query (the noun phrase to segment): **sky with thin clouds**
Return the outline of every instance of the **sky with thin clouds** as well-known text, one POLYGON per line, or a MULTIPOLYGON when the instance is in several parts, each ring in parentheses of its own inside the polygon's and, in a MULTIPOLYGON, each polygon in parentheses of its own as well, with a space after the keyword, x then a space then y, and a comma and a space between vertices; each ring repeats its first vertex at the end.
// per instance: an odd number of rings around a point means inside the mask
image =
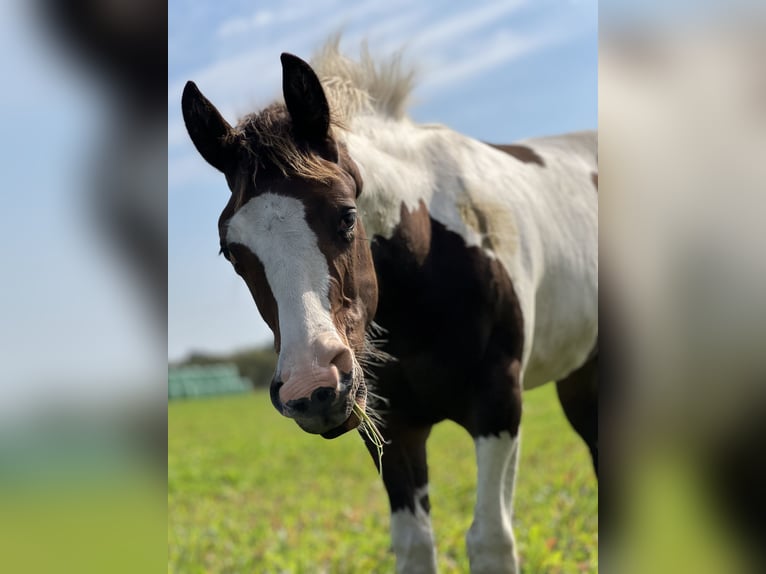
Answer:
POLYGON ((408 0, 369 0, 353 3, 334 0, 249 2, 244 1, 169 1, 168 154, 168 355, 174 361, 194 351, 223 352, 272 342, 271 333, 263 323, 245 285, 218 255, 217 219, 229 195, 224 178, 198 156, 186 134, 180 110, 180 96, 185 82, 192 79, 231 123, 244 114, 263 107, 278 95, 281 84, 280 52, 291 52, 307 60, 332 34, 342 33, 341 48, 353 57, 365 40, 373 54, 386 55, 403 48, 405 61, 416 69, 417 82, 409 112, 416 121, 442 123, 478 139, 498 142, 597 127, 597 2, 585 0, 505 0, 481 2, 412 2, 408 0))

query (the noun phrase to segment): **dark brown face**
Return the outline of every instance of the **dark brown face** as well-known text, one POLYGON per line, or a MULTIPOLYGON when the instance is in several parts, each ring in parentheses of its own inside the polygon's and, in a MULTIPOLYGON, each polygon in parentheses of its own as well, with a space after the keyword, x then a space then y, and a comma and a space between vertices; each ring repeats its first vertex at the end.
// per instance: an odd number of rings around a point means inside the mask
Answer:
POLYGON ((321 173, 321 177, 291 173, 269 159, 268 153, 259 154, 258 134, 230 128, 192 84, 184 93, 184 114, 189 132, 204 158, 225 173, 232 195, 220 218, 219 229, 222 251, 248 286, 262 316, 274 333, 279 359, 271 390, 272 402, 281 413, 294 419, 304 430, 331 438, 358 426, 359 418, 353 413, 355 404, 365 409, 366 389, 358 359, 364 353, 366 328, 374 317, 377 301, 377 285, 369 243, 356 210, 356 201, 362 184, 359 172, 343 146, 334 141, 329 128, 329 110, 319 83, 308 65, 291 56, 284 56, 286 109, 271 108, 269 121, 286 121, 295 146, 321 173))

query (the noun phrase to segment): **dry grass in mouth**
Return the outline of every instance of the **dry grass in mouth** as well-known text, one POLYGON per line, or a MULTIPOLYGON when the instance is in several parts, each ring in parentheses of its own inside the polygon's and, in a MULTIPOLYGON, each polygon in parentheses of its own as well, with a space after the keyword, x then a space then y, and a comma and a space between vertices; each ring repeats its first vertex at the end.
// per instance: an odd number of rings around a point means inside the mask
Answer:
POLYGON ((359 405, 355 400, 353 406, 353 411, 361 422, 359 430, 376 449, 377 452, 379 473, 382 475, 382 465, 383 447, 385 440, 382 435, 377 426, 365 409, 359 405))
MULTIPOLYGON (((390 361, 397 360, 380 348, 386 341, 384 337, 386 333, 385 329, 373 322, 368 327, 365 336, 365 344, 363 353, 355 359, 355 371, 368 383, 374 383, 376 379, 374 372, 374 367, 379 367, 390 361)), ((377 452, 378 466, 379 472, 382 476, 382 465, 383 447, 386 442, 376 422, 383 423, 380 413, 376 408, 371 408, 369 402, 373 397, 378 405, 388 403, 385 399, 373 393, 368 384, 367 389, 367 396, 363 406, 354 400, 353 413, 360 419, 359 431, 375 448, 377 452)))

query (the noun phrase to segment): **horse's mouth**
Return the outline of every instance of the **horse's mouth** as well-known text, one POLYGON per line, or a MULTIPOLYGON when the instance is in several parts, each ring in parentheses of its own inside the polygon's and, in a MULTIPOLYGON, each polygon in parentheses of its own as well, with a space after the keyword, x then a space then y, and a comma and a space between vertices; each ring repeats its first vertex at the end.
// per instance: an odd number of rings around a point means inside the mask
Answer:
MULTIPOLYGON (((356 409, 351 408, 351 412, 345 422, 340 425, 321 434, 324 439, 333 439, 339 437, 347 432, 356 428, 361 424, 361 420, 358 415, 356 409)), ((367 391, 365 383, 362 380, 354 393, 354 402, 363 412, 366 408, 367 391)))

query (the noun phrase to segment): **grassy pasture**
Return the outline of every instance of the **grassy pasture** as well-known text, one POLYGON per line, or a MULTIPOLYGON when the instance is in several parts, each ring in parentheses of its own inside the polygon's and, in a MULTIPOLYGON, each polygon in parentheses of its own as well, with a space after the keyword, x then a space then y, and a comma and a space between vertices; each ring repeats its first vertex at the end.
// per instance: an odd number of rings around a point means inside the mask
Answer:
MULTIPOLYGON (((387 497, 373 464, 357 433, 350 433, 332 441, 303 433, 293 422, 276 414, 265 391, 254 394, 170 403, 168 415, 168 571, 181 574, 214 573, 274 573, 309 574, 394 573, 394 558, 389 548, 387 497)), ((597 487, 586 448, 565 420, 551 385, 525 393, 520 465, 516 491, 514 527, 523 573, 595 573, 598 569, 598 506, 597 487)), ((475 483, 475 465, 472 440, 463 430, 450 422, 436 426, 428 444, 430 465, 432 516, 442 573, 468 573, 464 536, 471 523, 475 483)))

